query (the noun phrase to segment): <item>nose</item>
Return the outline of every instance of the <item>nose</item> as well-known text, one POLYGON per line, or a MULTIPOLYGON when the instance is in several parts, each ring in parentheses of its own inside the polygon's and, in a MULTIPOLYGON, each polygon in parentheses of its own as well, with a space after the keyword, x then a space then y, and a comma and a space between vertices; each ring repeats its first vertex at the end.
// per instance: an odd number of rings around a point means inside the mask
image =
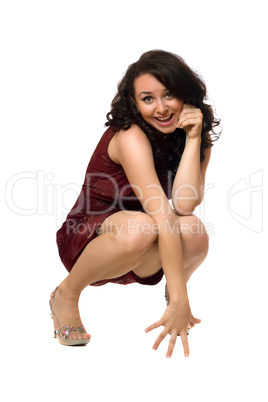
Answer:
POLYGON ((160 114, 161 115, 162 115, 166 114, 168 110, 168 106, 166 105, 165 100, 161 99, 160 98, 157 102, 156 108, 156 112, 160 114))

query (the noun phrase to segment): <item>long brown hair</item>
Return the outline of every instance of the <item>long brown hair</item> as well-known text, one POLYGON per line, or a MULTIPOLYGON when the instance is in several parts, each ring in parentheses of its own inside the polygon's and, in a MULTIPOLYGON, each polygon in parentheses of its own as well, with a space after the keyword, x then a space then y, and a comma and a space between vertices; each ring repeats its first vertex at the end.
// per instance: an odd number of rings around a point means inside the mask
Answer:
POLYGON ((212 107, 206 103, 207 97, 206 85, 200 75, 189 67, 181 57, 169 52, 161 50, 153 50, 142 54, 139 60, 129 66, 124 76, 118 85, 118 90, 111 104, 111 111, 106 115, 107 119, 106 126, 113 126, 116 130, 129 129, 132 124, 136 124, 144 131, 151 143, 155 158, 165 158, 168 164, 168 168, 175 173, 177 169, 185 144, 186 135, 184 130, 178 129, 171 135, 164 135, 145 121, 135 105, 134 98, 134 80, 138 77, 144 74, 149 74, 153 76, 158 80, 176 97, 184 100, 184 102, 194 105, 202 111, 203 117, 202 137, 200 158, 201 162, 204 158, 203 150, 212 146, 214 141, 217 140, 220 134, 216 132, 215 128, 219 126, 220 120, 215 118, 212 107))

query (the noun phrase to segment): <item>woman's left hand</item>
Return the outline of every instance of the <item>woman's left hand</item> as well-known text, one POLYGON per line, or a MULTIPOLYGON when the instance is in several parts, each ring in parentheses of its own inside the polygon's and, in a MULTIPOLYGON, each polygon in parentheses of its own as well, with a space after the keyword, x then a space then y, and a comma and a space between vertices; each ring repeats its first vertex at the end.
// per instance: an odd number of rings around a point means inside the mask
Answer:
POLYGON ((203 115, 200 109, 199 109, 192 105, 188 104, 184 104, 178 120, 177 127, 182 129, 185 131, 188 138, 201 138, 202 125, 203 119, 203 115))

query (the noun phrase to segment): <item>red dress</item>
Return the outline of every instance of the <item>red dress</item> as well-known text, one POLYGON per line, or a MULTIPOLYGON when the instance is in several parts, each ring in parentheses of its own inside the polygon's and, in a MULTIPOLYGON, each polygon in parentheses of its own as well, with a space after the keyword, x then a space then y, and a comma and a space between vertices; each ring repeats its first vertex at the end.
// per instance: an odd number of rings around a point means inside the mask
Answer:
MULTIPOLYGON (((60 257, 66 269, 70 272, 73 266, 89 242, 93 240, 97 235, 97 230, 108 216, 122 210, 131 210, 144 211, 129 182, 121 165, 113 162, 108 155, 108 146, 110 141, 117 132, 110 126, 102 136, 91 158, 86 171, 84 183, 79 196, 75 204, 71 210, 62 226, 57 232, 57 243, 60 257)), ((124 284, 138 282, 142 284, 156 284, 163 278, 163 270, 161 269, 158 273, 148 278, 140 278, 132 271, 121 277, 97 282, 91 285, 102 285, 108 282, 124 284)), ((171 191, 171 185, 167 170, 165 166, 165 161, 160 160, 155 163, 157 173, 161 184, 169 199, 171 191)))

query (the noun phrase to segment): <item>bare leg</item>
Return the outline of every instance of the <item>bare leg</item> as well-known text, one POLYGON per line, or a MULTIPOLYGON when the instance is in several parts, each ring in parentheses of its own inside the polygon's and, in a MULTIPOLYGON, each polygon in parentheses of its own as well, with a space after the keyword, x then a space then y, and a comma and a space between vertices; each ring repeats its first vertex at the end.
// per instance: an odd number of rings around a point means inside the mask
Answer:
MULTIPOLYGON (((143 213, 134 213, 130 216, 123 212, 119 212, 113 215, 114 221, 119 224, 112 226, 111 231, 104 232, 88 244, 65 280, 59 285, 58 290, 55 295, 55 312, 59 320, 61 326, 66 325, 79 326, 83 325, 79 314, 78 303, 81 292, 86 286, 99 280, 112 278, 120 276, 134 269, 141 264, 144 255, 156 239, 157 235, 148 229, 146 233, 139 229, 141 224, 147 224, 147 228, 154 223, 153 219, 143 213), (131 225, 128 223, 131 218, 131 225)), ((73 338, 82 338, 91 337, 87 334, 73 333, 69 335, 73 338)))
MULTIPOLYGON (((112 278, 120 276, 132 270, 140 277, 147 277, 152 275, 160 269, 161 263, 158 251, 157 240, 157 234, 147 229, 155 223, 148 215, 141 213, 133 213, 131 218, 127 213, 119 212, 106 219, 102 229, 102 234, 89 243, 66 279, 61 283, 55 296, 55 312, 60 321, 60 325, 69 325, 78 326, 82 325, 81 319, 79 314, 78 305, 79 297, 81 292, 86 286, 99 280, 112 278), (140 230, 142 223, 146 225, 147 231, 140 230)), ((199 220, 193 216, 187 217, 179 217, 181 228, 182 240, 185 268, 185 276, 187 282, 195 269, 201 264, 205 257, 207 252, 208 244, 207 236, 202 225, 199 220), (197 223, 202 226, 197 229, 197 223)), ((72 333, 71 337, 76 338, 80 338, 91 337, 87 334, 72 333)))
MULTIPOLYGON (((190 216, 182 216, 178 217, 180 225, 182 239, 183 261, 184 259, 185 279, 187 283, 193 273, 202 263, 206 258, 208 251, 208 237, 203 224, 196 216, 192 215, 190 216)), ((147 277, 157 272, 161 267, 161 263, 157 244, 157 240, 145 254, 142 262, 134 271, 139 277, 147 277)))

